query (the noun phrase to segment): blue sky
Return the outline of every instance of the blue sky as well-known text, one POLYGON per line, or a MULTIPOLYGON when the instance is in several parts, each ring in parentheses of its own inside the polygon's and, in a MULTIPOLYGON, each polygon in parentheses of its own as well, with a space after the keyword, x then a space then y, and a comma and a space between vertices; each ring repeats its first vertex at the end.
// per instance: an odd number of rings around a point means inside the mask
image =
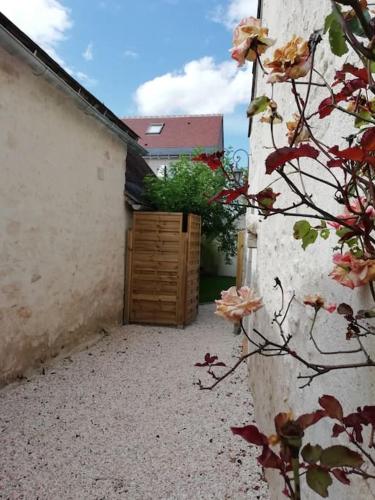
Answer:
POLYGON ((0 0, 0 10, 44 48, 75 77, 119 116, 136 115, 224 113, 226 147, 248 148, 246 110, 251 88, 251 67, 237 68, 228 51, 231 46, 232 28, 243 16, 256 14, 256 0, 36 0, 0 0))

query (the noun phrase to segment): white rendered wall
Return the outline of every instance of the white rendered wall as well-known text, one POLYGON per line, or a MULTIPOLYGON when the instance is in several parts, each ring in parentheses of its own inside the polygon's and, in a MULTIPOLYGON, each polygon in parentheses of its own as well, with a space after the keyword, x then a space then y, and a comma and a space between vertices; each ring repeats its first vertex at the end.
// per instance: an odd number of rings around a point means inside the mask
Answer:
MULTIPOLYGON (((257 312, 250 325, 277 338, 270 325, 274 311, 279 307, 279 294, 273 289, 274 277, 279 276, 288 295, 295 289, 297 299, 285 323, 285 331, 293 333, 296 350, 312 360, 320 359, 308 338, 308 330, 312 316, 312 309, 308 310, 302 303, 305 294, 320 292, 331 301, 349 303, 356 310, 371 304, 367 291, 360 289, 350 291, 330 279, 328 274, 332 268, 332 248, 335 244, 334 236, 327 241, 320 240, 304 252, 299 242, 294 240, 292 227, 296 219, 279 216, 260 222, 258 229, 258 250, 248 251, 247 280, 263 297, 264 308, 257 312)), ((307 371, 290 357, 278 358, 267 358, 255 357, 250 359, 249 366, 250 381, 255 401, 257 423, 268 435, 274 432, 273 418, 278 412, 292 410, 295 415, 318 408, 318 398, 323 394, 336 395, 343 405, 346 413, 354 411, 358 405, 375 404, 375 371, 368 369, 340 372, 318 378, 311 387, 303 390, 298 389, 297 375, 307 371)), ((330 0, 263 0, 263 24, 270 28, 270 37, 277 38, 277 46, 284 44, 295 34, 308 38, 312 31, 322 27, 325 15, 329 12, 330 0)), ((277 176, 265 176, 264 161, 271 149, 269 126, 259 123, 259 118, 255 117, 250 141, 252 154, 250 173, 251 192, 258 192, 277 176)), ((318 323, 317 337, 323 348, 331 349, 341 345, 344 349, 354 345, 345 343, 345 323, 338 316, 321 313, 318 323)), ((329 118, 314 122, 316 135, 326 143, 333 145, 352 130, 352 119, 347 120, 336 112, 329 118)), ((275 85, 274 97, 284 118, 284 124, 275 126, 277 144, 287 146, 285 121, 290 119, 295 107, 289 84, 275 85)), ((335 482, 335 486, 330 488, 330 498, 337 500, 368 499, 374 498, 367 484, 361 480, 354 481, 355 487, 346 487, 335 482)), ((335 60, 323 42, 318 48, 317 59, 320 69, 328 74, 328 80, 332 81, 334 70, 345 62, 345 58, 335 60)), ((307 432, 306 436, 311 443, 328 444, 333 421, 323 420, 314 429, 307 432)), ((307 190, 338 213, 342 210, 320 186, 318 192, 307 182, 307 190)), ((284 499, 278 475, 271 473, 269 477, 273 499, 284 499)), ((259 73, 256 84, 257 90, 256 95, 271 94, 271 87, 259 73)), ((293 199, 283 187, 282 181, 273 185, 273 189, 283 193, 278 203, 285 206, 293 199)), ((313 88, 310 109, 316 108, 320 101, 329 95, 313 88)), ((319 497, 310 490, 306 489, 307 494, 302 498, 311 500, 319 497)), ((374 344, 369 349, 375 355, 374 344)), ((345 361, 341 356, 334 361, 345 361)), ((323 361, 332 362, 332 356, 323 361)))
POLYGON ((126 145, 93 118, 77 107, 73 99, 54 87, 17 58, 0 48, 0 166, 1 172, 0 197, 0 381, 8 380, 28 368, 58 354, 60 350, 83 341, 88 335, 98 331, 106 324, 115 324, 121 321, 123 307, 125 230, 128 224, 123 194, 125 175, 126 145))

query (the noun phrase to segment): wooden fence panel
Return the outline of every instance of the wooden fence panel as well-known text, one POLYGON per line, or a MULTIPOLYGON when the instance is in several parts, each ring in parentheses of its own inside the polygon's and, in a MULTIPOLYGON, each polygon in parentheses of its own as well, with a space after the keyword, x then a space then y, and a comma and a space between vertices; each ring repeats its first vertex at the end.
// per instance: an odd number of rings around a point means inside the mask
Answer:
POLYGON ((125 309, 130 322, 173 325, 182 326, 193 320, 196 316, 198 304, 200 232, 200 218, 196 216, 188 216, 188 232, 183 232, 184 216, 180 213, 136 212, 134 216, 131 243, 127 245, 128 249, 127 265, 131 267, 127 274, 129 282, 127 288, 128 295, 127 299, 128 305, 125 309))
POLYGON ((245 244, 245 231, 243 230, 238 232, 237 249, 237 258, 236 281, 236 287, 239 288, 243 285, 244 278, 244 274, 245 244))
POLYGON ((180 234, 182 230, 182 214, 164 214, 149 212, 136 212, 133 218, 133 236, 131 281, 129 303, 129 322, 164 324, 178 324, 176 305, 178 301, 178 284, 180 280, 181 272, 179 264, 180 234))
POLYGON ((188 238, 186 262, 186 288, 185 311, 185 323, 188 324, 192 322, 197 317, 199 302, 199 287, 200 265, 201 228, 201 220, 199 216, 190 214, 188 218, 188 229, 187 234, 188 238))

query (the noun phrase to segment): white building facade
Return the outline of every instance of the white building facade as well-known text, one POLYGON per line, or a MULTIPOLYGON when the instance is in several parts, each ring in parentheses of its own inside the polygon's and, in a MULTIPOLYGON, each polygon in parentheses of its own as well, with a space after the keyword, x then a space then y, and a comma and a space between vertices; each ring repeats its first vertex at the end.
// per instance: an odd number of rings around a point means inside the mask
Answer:
MULTIPOLYGON (((333 281, 328 275, 332 268, 332 248, 336 242, 334 235, 328 241, 320 240, 303 252, 300 241, 293 240, 293 225, 299 218, 276 216, 262 221, 256 216, 248 213, 248 229, 257 234, 257 248, 247 250, 247 283, 263 297, 264 306, 249 322, 249 328, 255 328, 276 339, 278 334, 271 324, 275 312, 280 306, 280 293, 273 288, 275 276, 281 280, 287 298, 296 292, 296 299, 284 324, 285 331, 293 334, 294 349, 310 360, 339 363, 349 361, 343 356, 318 356, 309 338, 309 330, 314 310, 303 305, 303 298, 308 294, 320 293, 331 302, 350 304, 355 311, 371 306, 371 300, 365 289, 350 290, 333 281)), ((249 377, 254 398, 258 426, 268 435, 274 433, 273 417, 279 412, 291 410, 296 416, 319 408, 318 400, 324 393, 336 396, 343 405, 345 414, 355 411, 357 407, 375 402, 375 370, 368 369, 340 371, 317 378, 310 387, 299 389, 301 381, 296 379, 300 373, 305 374, 307 370, 291 357, 269 358, 255 356, 249 360, 249 377)), ((276 47, 283 45, 295 34, 307 39, 314 30, 322 28, 331 4, 330 0, 284 0, 276 2, 272 0, 262 0, 261 5, 262 24, 269 28, 269 37, 276 39, 276 47)), ((253 121, 250 142, 252 156, 249 174, 251 192, 258 192, 277 177, 265 175, 265 160, 272 150, 272 145, 269 125, 261 123, 256 116, 253 121)), ((345 342, 345 323, 340 316, 323 313, 318 317, 316 336, 323 349, 330 350, 340 347, 346 349, 355 344, 345 342)), ((353 132, 353 119, 347 119, 339 112, 324 120, 315 119, 314 132, 326 144, 345 146, 341 138, 353 132)), ((283 124, 275 126, 275 141, 280 146, 287 146, 285 121, 290 120, 296 108, 289 84, 275 84, 273 97, 284 120, 283 124)), ((349 488, 336 481, 330 488, 329 498, 336 500, 369 499, 374 498, 374 485, 361 479, 351 478, 352 484, 349 488)), ((333 82, 334 70, 339 69, 347 59, 332 57, 326 38, 319 46, 317 52, 318 67, 325 75, 329 82, 333 82)), ((340 440, 331 440, 333 420, 324 419, 306 433, 307 442, 324 445, 339 444, 340 440)), ((307 183, 306 189, 335 213, 339 213, 340 207, 333 199, 332 193, 319 188, 319 192, 313 191, 315 185, 307 183)), ((276 472, 266 473, 270 483, 272 499, 284 499, 282 481, 276 472)), ((271 86, 258 68, 255 84, 255 95, 271 95, 271 86)), ((280 206, 286 206, 293 199, 282 181, 278 181, 271 187, 282 194, 276 203, 280 206)), ((320 102, 330 95, 315 86, 312 90, 309 112, 316 110, 320 102)), ((311 490, 303 485, 303 498, 312 500, 319 497, 311 490)), ((367 341, 369 352, 375 355, 375 345, 367 341)), ((274 51, 272 47, 266 56, 274 51)))

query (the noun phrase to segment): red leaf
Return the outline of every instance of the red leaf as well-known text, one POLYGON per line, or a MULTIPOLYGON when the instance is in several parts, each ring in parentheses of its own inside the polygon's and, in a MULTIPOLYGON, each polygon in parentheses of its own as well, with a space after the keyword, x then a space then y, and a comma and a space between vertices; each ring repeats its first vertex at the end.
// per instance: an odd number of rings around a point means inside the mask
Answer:
POLYGON ((208 366, 208 363, 202 363, 197 362, 194 366, 200 367, 204 367, 208 366))
POLYGON ((368 83, 361 78, 351 80, 341 83, 345 83, 341 91, 334 95, 323 100, 318 107, 319 115, 321 119, 331 114, 334 109, 333 104, 337 104, 342 101, 346 101, 356 91, 362 88, 366 88, 368 83))
POLYGON ((320 119, 322 119, 331 114, 335 107, 331 104, 334 102, 331 96, 323 100, 320 104, 318 108, 319 115, 320 119))
POLYGON ((303 430, 314 424, 326 416, 326 412, 322 410, 321 410, 314 411, 316 412, 301 415, 296 421, 300 426, 303 430))
POLYGON ((248 190, 248 184, 247 184, 235 189, 224 189, 217 194, 209 200, 209 204, 222 198, 223 198, 225 203, 230 203, 242 195, 246 195, 248 190))
POLYGON ((367 87, 367 83, 358 77, 357 79, 353 79, 348 81, 346 81, 344 86, 341 90, 338 95, 341 99, 341 97, 345 97, 345 98, 349 97, 356 91, 367 87))
POLYGON ((354 428, 353 429, 353 435, 354 439, 360 443, 364 442, 363 441, 362 432, 362 427, 364 423, 365 423, 361 414, 357 413, 352 413, 345 417, 344 416, 343 422, 346 427, 354 428))
POLYGON ((375 406, 364 406, 363 411, 362 409, 361 413, 365 421, 370 424, 375 425, 375 406))
POLYGON ((218 358, 217 356, 211 356, 210 353, 206 353, 205 358, 204 358, 206 363, 211 364, 215 362, 218 358))
POLYGON ((255 425, 250 425, 242 427, 231 427, 233 434, 239 435, 244 439, 250 443, 260 446, 268 446, 268 440, 266 436, 259 431, 255 425))
POLYGON ((281 435, 283 429, 285 425, 289 423, 291 420, 291 416, 290 414, 285 412, 280 412, 282 413, 278 413, 274 418, 274 421, 276 432, 278 436, 281 435))
POLYGON ((345 427, 338 424, 334 424, 332 431, 332 437, 338 437, 341 433, 345 431, 345 427))
POLYGON ((344 471, 340 469, 331 469, 332 470, 330 472, 334 475, 337 480, 346 485, 350 485, 350 481, 344 471))
POLYGON ((367 151, 375 151, 375 127, 371 127, 373 128, 368 129, 363 135, 361 139, 361 146, 367 151))
POLYGON ((344 91, 341 91, 336 94, 323 100, 320 104, 318 108, 319 113, 319 117, 322 119, 331 114, 334 109, 334 105, 336 105, 343 101, 346 101, 350 94, 348 94, 344 91))
POLYGON ((343 417, 343 410, 341 405, 338 400, 334 397, 329 395, 323 395, 323 396, 319 398, 319 403, 326 412, 329 417, 342 421, 343 417))
POLYGON ((278 149, 274 152, 269 155, 266 160, 266 174, 271 174, 273 171, 282 166, 286 163, 295 159, 303 157, 307 157, 316 159, 319 155, 319 151, 314 148, 308 144, 302 144, 299 148, 295 147, 285 147, 278 149))
POLYGON ((227 365, 223 362, 219 362, 212 365, 215 367, 220 366, 224 367, 227 365))
POLYGON ((338 82, 343 82, 345 79, 346 74, 349 73, 354 76, 366 83, 368 83, 368 73, 366 68, 357 68, 351 64, 347 63, 343 65, 342 70, 337 71, 335 77, 335 84, 340 83, 338 82))
POLYGON ((334 155, 343 160, 348 160, 357 161, 363 163, 365 162, 375 167, 375 157, 366 153, 370 152, 363 148, 358 146, 344 149, 340 151, 337 146, 333 146, 335 147, 330 148, 329 152, 333 153, 334 155))
POLYGON ((328 168, 337 168, 337 167, 341 168, 343 165, 343 160, 338 159, 335 159, 327 161, 327 164, 326 164, 328 168))
POLYGON ((363 161, 365 157, 365 153, 363 149, 359 147, 355 147, 347 148, 343 150, 339 150, 338 146, 332 146, 334 147, 330 148, 329 152, 333 154, 339 158, 346 160, 361 161, 363 161))
POLYGON ((214 153, 209 154, 205 153, 202 153, 194 157, 193 156, 193 161, 201 162, 206 164, 207 165, 208 165, 211 170, 216 170, 222 166, 222 158, 224 154, 224 152, 216 152, 214 153))
POLYGON ((264 467, 265 468, 272 468, 276 469, 283 470, 283 463, 280 457, 275 454, 268 446, 264 446, 263 449, 262 453, 258 458, 258 463, 264 467))

